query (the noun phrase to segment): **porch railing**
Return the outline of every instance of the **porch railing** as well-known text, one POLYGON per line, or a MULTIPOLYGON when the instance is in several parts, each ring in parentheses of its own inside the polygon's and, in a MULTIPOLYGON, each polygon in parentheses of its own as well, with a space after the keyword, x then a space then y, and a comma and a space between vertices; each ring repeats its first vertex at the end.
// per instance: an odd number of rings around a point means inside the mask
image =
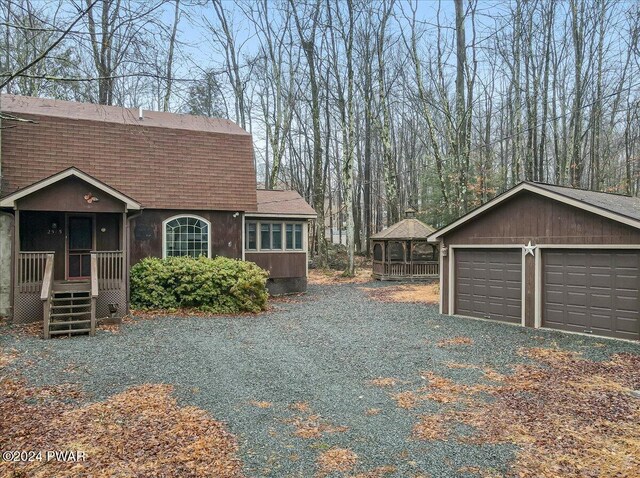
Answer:
POLYGON ((97 299, 99 295, 99 285, 98 262, 97 253, 92 253, 90 263, 91 281, 90 279, 91 290, 90 313, 90 335, 94 337, 96 330, 96 313, 97 299))
POLYGON ((16 288, 18 292, 35 294, 40 292, 45 272, 45 268, 48 257, 53 256, 54 252, 52 251, 26 252, 22 251, 18 253, 18 260, 16 266, 16 288))
POLYGON ((53 253, 47 254, 40 295, 43 306, 43 330, 44 338, 46 339, 50 338, 50 326, 49 326, 52 303, 52 296, 54 277, 54 255, 53 253))
POLYGON ((123 251, 98 251, 92 253, 92 265, 95 258, 97 273, 97 285, 99 290, 120 290, 125 288, 126 274, 124 264, 124 255, 123 251))

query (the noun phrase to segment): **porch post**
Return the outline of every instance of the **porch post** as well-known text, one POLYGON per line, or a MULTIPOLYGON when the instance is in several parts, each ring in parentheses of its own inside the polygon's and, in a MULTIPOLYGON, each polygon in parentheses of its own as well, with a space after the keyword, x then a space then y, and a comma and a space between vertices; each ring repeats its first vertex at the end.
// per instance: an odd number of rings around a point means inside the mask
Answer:
POLYGON ((13 289, 11 294, 12 300, 11 299, 12 311, 11 309, 12 320, 15 320, 15 313, 16 287, 18 282, 19 254, 21 249, 20 244, 20 211, 17 209, 15 209, 14 222, 14 235, 13 244, 14 242, 13 251, 14 251, 13 258, 13 271, 14 269, 12 284, 13 289))
POLYGON ((0 212, 0 307, 0 315, 11 316, 12 306, 14 267, 15 246, 14 241, 15 216, 8 212, 0 212))
POLYGON ((413 280, 414 271, 413 268, 413 264, 412 245, 412 241, 410 240, 408 241, 407 242, 408 246, 409 264, 409 274, 412 280, 413 280))
POLYGON ((125 211, 122 215, 122 243, 121 247, 123 252, 124 281, 125 295, 125 301, 126 301, 124 314, 127 315, 129 312, 129 301, 130 297, 129 284, 129 276, 130 254, 129 250, 130 228, 129 229, 130 222, 127 217, 127 213, 125 211))

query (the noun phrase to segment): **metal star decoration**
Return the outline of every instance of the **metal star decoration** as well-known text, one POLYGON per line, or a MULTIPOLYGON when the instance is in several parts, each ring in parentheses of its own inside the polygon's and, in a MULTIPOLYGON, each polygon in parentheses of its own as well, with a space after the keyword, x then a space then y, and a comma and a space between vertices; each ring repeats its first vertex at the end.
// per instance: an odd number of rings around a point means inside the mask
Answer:
POLYGON ((531 241, 529 241, 527 245, 523 246, 524 251, 525 255, 531 254, 533 257, 536 246, 531 244, 531 241))

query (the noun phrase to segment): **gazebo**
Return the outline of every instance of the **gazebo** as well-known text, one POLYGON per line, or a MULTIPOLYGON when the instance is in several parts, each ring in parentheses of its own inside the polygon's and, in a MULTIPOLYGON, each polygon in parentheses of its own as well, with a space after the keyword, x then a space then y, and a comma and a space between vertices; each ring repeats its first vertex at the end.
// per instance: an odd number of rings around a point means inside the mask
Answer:
POLYGON ((427 236, 434 232, 434 229, 415 218, 416 211, 409 207, 405 212, 405 219, 371 236, 373 251, 373 277, 380 280, 422 280, 438 277, 439 271, 439 261, 437 245, 428 243, 427 236))

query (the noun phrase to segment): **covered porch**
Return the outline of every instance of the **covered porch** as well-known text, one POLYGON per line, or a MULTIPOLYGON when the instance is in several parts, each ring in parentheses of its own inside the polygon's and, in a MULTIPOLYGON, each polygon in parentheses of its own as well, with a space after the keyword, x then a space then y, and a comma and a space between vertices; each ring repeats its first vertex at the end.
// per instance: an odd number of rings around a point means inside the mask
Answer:
POLYGON ((133 207, 140 207, 130 199, 78 170, 72 169, 36 184, 2 200, 3 207, 10 201, 14 209, 12 300, 12 314, 14 323, 43 321, 44 338, 56 335, 78 333, 95 334, 96 320, 119 316, 127 311, 128 279, 127 212, 133 207))

